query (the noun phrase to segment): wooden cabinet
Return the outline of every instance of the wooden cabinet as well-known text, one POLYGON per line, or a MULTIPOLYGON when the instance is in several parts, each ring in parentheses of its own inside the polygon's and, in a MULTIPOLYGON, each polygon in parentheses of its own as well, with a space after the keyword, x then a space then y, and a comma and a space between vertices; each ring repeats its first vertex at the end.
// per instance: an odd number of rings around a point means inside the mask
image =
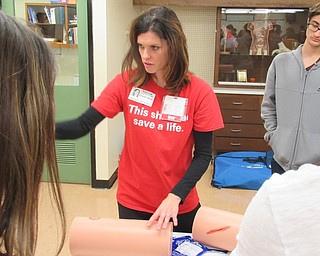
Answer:
POLYGON ((265 131, 262 120, 260 116, 260 108, 263 95, 235 94, 223 94, 217 93, 217 97, 219 102, 225 125, 223 129, 218 130, 214 132, 214 143, 213 148, 215 152, 242 151, 268 151, 270 148, 264 140, 263 138, 265 131))
POLYGON ((25 10, 26 20, 36 25, 39 29, 43 35, 46 40, 54 47, 61 47, 70 48, 77 47, 78 40, 77 31, 77 13, 76 4, 61 4, 39 3, 25 3, 25 10))

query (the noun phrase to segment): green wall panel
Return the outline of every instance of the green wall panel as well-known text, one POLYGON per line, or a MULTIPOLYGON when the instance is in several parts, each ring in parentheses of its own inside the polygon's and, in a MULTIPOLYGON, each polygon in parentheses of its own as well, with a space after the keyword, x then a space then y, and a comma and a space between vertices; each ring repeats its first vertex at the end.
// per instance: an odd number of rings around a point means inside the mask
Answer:
POLYGON ((14 15, 14 1, 12 0, 2 0, 2 11, 8 14, 13 15, 14 15))
MULTIPOLYGON (((88 49, 88 37, 87 14, 87 1, 78 1, 77 5, 78 25, 78 57, 79 79, 79 86, 70 85, 56 86, 55 90, 56 120, 64 120, 77 117, 87 109, 90 103, 89 94, 89 72, 88 49)), ((56 142, 57 155, 61 181, 64 182, 91 184, 91 153, 90 136, 86 135, 85 137, 75 140, 61 140, 56 142)))
MULTIPOLYGON (((55 111, 57 121, 71 119, 77 117, 87 109, 90 103, 89 88, 89 74, 88 41, 88 25, 87 0, 77 0, 78 32, 78 49, 74 48, 69 49, 53 49, 54 53, 61 59, 68 63, 70 59, 76 59, 75 65, 78 65, 79 81, 79 85, 71 84, 60 84, 55 86, 55 111)), ((57 140, 56 144, 58 163, 61 181, 69 183, 78 183, 91 184, 91 147, 90 136, 87 135, 82 138, 75 140, 57 140)), ((50 3, 49 0, 2 0, 2 10, 8 14, 15 15, 19 18, 25 18, 25 3, 50 3)), ((42 179, 47 180, 46 173, 42 179)), ((63 74, 64 67, 61 70, 63 74)))

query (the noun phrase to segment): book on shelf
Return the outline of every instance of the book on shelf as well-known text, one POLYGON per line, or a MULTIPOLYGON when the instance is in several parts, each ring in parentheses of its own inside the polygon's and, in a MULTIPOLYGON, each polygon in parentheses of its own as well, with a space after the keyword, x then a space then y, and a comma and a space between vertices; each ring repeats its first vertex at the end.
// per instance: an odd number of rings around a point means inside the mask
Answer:
POLYGON ((38 21, 36 13, 34 9, 33 8, 29 6, 28 9, 29 20, 33 23, 38 23, 38 21))
POLYGON ((45 5, 44 10, 47 16, 49 23, 52 24, 51 14, 49 9, 48 9, 45 5))
POLYGON ((48 18, 49 23, 52 24, 64 24, 65 22, 65 8, 62 6, 56 6, 58 7, 53 7, 49 9, 46 7, 44 7, 45 12, 48 18))
POLYGON ((55 14, 56 25, 57 24, 64 24, 65 22, 65 8, 62 6, 58 6, 60 7, 56 7, 55 14))
POLYGON ((62 43, 65 44, 67 43, 66 32, 65 27, 63 27, 63 38, 62 43))
POLYGON ((75 27, 73 28, 74 32, 74 44, 78 44, 78 36, 77 27, 75 27))
POLYGON ((76 0, 50 0, 50 3, 53 4, 60 4, 58 3, 67 4, 76 4, 76 0))
POLYGON ((68 44, 78 44, 78 40, 77 27, 72 27, 74 28, 69 28, 68 33, 68 44))
POLYGON ((56 14, 55 10, 56 12, 55 8, 50 8, 50 14, 51 20, 51 24, 56 24, 56 14))

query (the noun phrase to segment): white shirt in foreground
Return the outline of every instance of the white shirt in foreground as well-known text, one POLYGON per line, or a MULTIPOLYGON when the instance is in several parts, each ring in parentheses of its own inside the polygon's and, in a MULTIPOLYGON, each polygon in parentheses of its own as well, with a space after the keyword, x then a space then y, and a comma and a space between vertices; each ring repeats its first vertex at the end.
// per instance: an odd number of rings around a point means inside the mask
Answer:
POLYGON ((293 256, 320 255, 320 167, 309 164, 305 164, 296 171, 288 171, 281 175, 275 174, 268 180, 262 186, 252 200, 247 209, 242 222, 239 233, 237 237, 238 243, 230 256, 293 256))

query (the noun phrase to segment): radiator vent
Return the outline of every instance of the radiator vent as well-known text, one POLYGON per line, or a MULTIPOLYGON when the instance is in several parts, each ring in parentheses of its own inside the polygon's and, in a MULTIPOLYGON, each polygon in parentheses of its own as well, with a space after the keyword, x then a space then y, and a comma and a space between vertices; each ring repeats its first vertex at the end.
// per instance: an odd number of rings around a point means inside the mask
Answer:
POLYGON ((56 141, 56 148, 57 160, 58 164, 69 165, 76 165, 76 156, 75 143, 69 142, 60 142, 56 141))

